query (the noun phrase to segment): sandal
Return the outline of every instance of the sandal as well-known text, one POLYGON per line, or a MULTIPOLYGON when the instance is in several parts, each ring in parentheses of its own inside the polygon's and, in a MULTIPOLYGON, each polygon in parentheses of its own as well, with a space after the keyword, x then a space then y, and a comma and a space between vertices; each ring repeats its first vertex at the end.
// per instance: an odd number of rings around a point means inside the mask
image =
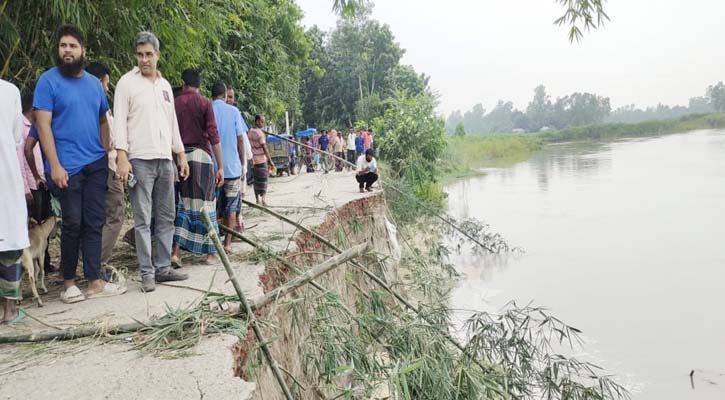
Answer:
POLYGON ((213 266, 221 265, 222 263, 219 255, 212 260, 211 261, 207 259, 203 259, 201 262, 202 265, 213 266))
POLYGON ((127 291, 126 287, 111 283, 106 282, 102 291, 88 294, 87 297, 88 299, 92 299, 110 297, 117 296, 123 294, 127 291))
POLYGON ((62 302, 67 304, 71 304, 86 300, 86 298, 77 286, 75 285, 63 291, 60 296, 62 302))
POLYGON ((178 269, 183 267, 183 265, 180 258, 175 256, 172 256, 171 259, 171 266, 178 269))

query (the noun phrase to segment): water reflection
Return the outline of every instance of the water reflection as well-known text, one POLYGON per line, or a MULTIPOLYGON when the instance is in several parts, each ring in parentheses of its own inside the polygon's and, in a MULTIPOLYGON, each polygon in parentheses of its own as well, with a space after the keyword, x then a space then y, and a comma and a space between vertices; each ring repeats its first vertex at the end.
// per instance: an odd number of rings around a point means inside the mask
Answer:
POLYGON ((526 255, 476 257, 464 252, 453 260, 466 277, 450 295, 453 308, 495 311, 510 300, 547 306, 557 316, 583 330, 590 339, 589 354, 609 368, 627 377, 628 384, 637 390, 634 399, 725 399, 725 347, 720 334, 725 330, 725 317, 721 310, 725 285, 725 247, 721 245, 725 232, 725 131, 709 131, 609 143, 566 144, 548 147, 529 160, 509 168, 487 170, 487 175, 449 186, 450 213, 458 217, 473 217, 484 220, 512 244, 526 248, 526 255), (694 370, 695 391, 690 386, 689 371, 694 370))

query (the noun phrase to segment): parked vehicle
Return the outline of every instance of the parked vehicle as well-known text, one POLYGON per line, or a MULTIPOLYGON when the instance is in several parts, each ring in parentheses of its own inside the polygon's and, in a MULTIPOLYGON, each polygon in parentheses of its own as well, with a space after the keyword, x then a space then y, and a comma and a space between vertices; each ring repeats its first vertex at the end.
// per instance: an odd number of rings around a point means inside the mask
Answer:
POLYGON ((287 134, 283 134, 278 137, 269 135, 267 138, 267 145, 273 162, 276 168, 276 175, 279 176, 286 172, 289 176, 291 172, 290 169, 294 154, 294 150, 291 150, 289 141, 279 138, 282 137, 290 139, 293 137, 287 134))

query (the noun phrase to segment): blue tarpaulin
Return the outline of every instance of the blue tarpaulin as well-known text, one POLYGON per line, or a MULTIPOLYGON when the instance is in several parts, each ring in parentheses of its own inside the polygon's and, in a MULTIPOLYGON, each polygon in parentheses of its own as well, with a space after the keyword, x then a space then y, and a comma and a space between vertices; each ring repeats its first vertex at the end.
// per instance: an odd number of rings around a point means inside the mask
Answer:
POLYGON ((317 130, 314 128, 308 128, 308 129, 301 131, 296 132, 294 135, 298 138, 304 137, 308 137, 313 135, 317 133, 317 130))
MULTIPOLYGON (((276 143, 281 141, 284 139, 281 139, 275 136, 269 135, 268 134, 267 141, 269 143, 276 143)), ((277 136, 279 136, 290 139, 292 138, 292 136, 288 134, 281 134, 277 136)))

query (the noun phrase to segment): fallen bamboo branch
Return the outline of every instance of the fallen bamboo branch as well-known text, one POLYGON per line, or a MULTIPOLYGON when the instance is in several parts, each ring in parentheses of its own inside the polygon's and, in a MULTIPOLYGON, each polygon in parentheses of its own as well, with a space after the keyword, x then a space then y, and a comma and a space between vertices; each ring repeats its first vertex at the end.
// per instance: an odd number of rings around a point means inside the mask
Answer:
MULTIPOLYGON (((289 294, 308 283, 324 293, 328 290, 312 280, 370 249, 368 245, 361 245, 342 255, 338 255, 311 269, 304 273, 304 278, 297 277, 287 282, 270 293, 250 300, 250 305, 253 311, 263 308, 278 298, 289 294), (281 294, 283 288, 285 293, 281 294)), ((0 344, 27 342, 38 342, 54 340, 63 341, 98 335, 102 328, 95 324, 92 326, 74 327, 52 331, 45 331, 26 334, 0 335, 0 344)), ((103 329, 103 333, 107 335, 114 335, 137 332, 142 329, 155 327, 157 322, 151 321, 149 322, 137 322, 114 325, 103 329)), ((276 256, 282 262, 295 272, 300 273, 300 269, 272 252, 276 256)), ((220 224, 221 229, 229 229, 220 224)))
MULTIPOLYGON (((300 274, 302 270, 295 265, 279 255, 269 248, 247 237, 224 225, 220 224, 218 225, 220 230, 231 235, 271 256, 273 258, 296 273, 300 274)), ((326 292, 328 290, 318 284, 313 280, 308 283, 322 292, 326 292)))
MULTIPOLYGON (((391 288, 389 285, 358 262, 352 261, 351 264, 356 267, 364 274, 389 293, 408 309, 416 314, 427 323, 434 327, 435 323, 422 313, 422 311, 414 306, 401 295, 391 288)), ((342 254, 342 250, 317 232, 302 225, 274 211, 246 200, 242 200, 243 203, 263 211, 277 218, 294 226, 302 231, 307 233, 336 252, 342 254)), ((464 354, 467 354, 465 347, 452 337, 449 332, 440 330, 441 334, 464 354)), ((492 367, 485 367, 481 362, 474 358, 470 357, 472 361, 485 371, 490 370, 492 367)))
MULTIPOLYGON (((294 272, 298 274, 302 273, 302 270, 286 259, 280 256, 267 247, 250 239, 226 226, 219 224, 219 227, 222 232, 228 233, 237 238, 270 255, 278 261, 289 268, 294 272)), ((369 329, 364 321, 362 321, 351 311, 347 305, 340 301, 339 305, 347 314, 357 322, 359 327, 364 330, 382 346, 388 348, 389 346, 381 341, 374 332, 369 329)), ((327 293, 328 290, 314 281, 310 279, 309 284, 322 293, 327 293)), ((367 299, 370 296, 362 290, 359 286, 353 283, 353 284, 367 299)))
POLYGON ((353 247, 338 255, 306 271, 279 287, 265 294, 256 300, 252 301, 251 305, 258 309, 263 307, 273 302, 278 298, 283 297, 294 291, 300 287, 311 282, 318 277, 330 271, 340 265, 353 259, 371 250, 371 246, 368 241, 363 244, 353 247))
POLYGON ((249 302, 243 292, 234 271, 231 267, 229 260, 222 243, 214 227, 206 209, 202 207, 201 214, 207 229, 208 234, 221 258, 222 263, 228 275, 244 309, 247 315, 248 322, 252 329, 266 359, 284 395, 287 400, 293 400, 294 398, 284 379, 277 363, 272 355, 267 341, 259 328, 256 317, 249 302))

